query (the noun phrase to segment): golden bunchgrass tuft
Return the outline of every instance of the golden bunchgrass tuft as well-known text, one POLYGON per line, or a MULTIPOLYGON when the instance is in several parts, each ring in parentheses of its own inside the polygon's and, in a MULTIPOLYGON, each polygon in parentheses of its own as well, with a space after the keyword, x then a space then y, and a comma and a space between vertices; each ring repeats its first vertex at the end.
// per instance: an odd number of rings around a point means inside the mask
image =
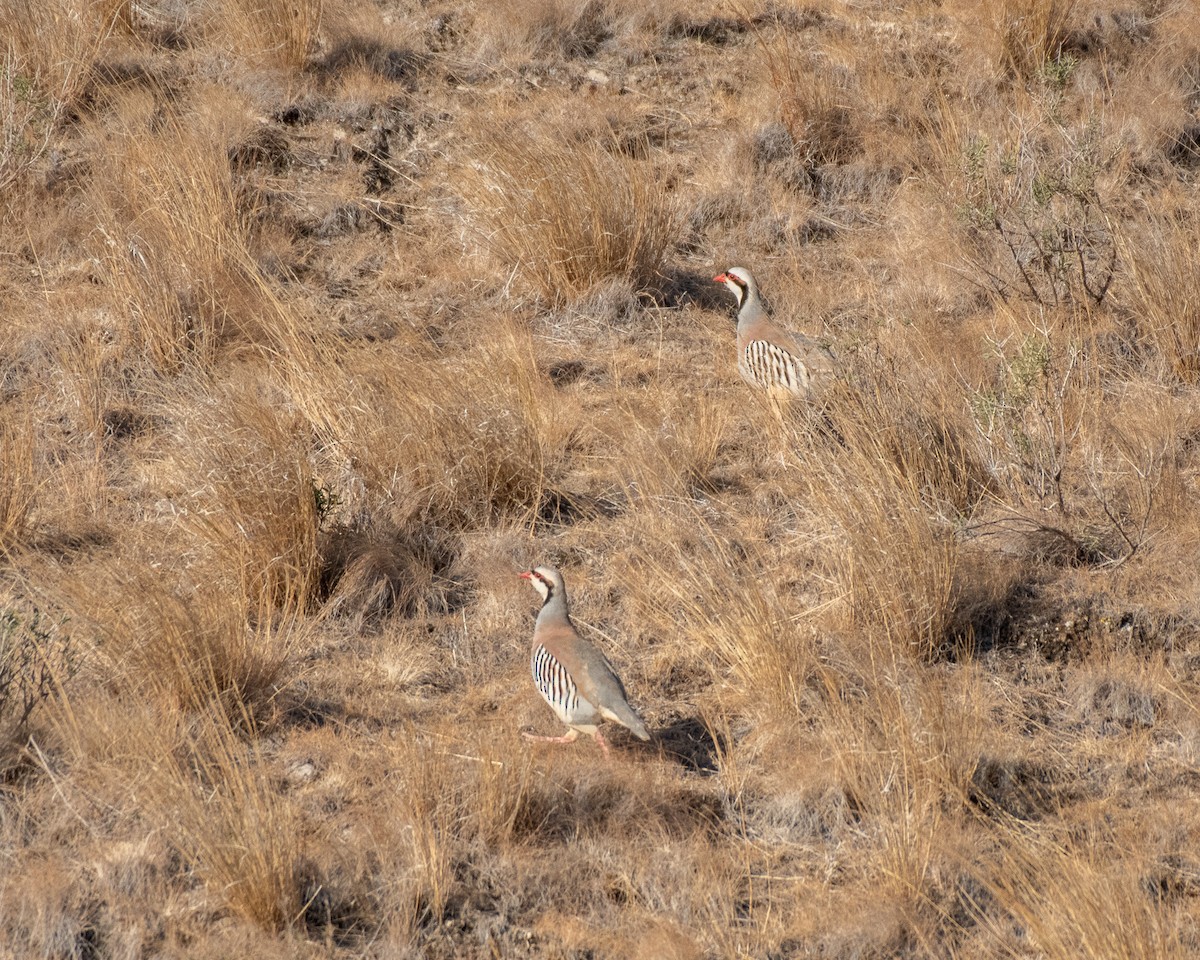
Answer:
POLYGON ((922 905, 948 851, 944 837, 966 795, 983 746, 985 719, 979 676, 970 668, 957 677, 930 675, 905 660, 901 643, 871 644, 870 661, 851 665, 852 676, 827 675, 833 694, 824 700, 821 731, 840 784, 857 809, 870 811, 867 818, 879 827, 872 864, 895 899, 911 911, 922 905))
POLYGON ((727 407, 710 397, 678 397, 665 393, 644 398, 644 403, 621 410, 619 419, 606 427, 621 441, 620 460, 624 466, 623 480, 628 486, 627 494, 637 498, 686 497, 696 491, 711 488, 713 470, 717 465, 730 428, 730 416, 727 407))
POLYGON ((125 615, 131 621, 126 664, 133 674, 147 678, 158 696, 187 711, 214 704, 222 706, 236 718, 241 711, 258 711, 277 693, 287 659, 283 639, 264 618, 252 623, 247 610, 223 597, 205 596, 203 590, 188 598, 160 591, 147 594, 155 601, 138 611, 131 610, 125 615))
MULTIPOLYGON (((1065 960, 1082 956, 1100 956, 1122 960, 1177 957, 1186 952, 1181 940, 1179 917, 1170 900, 1160 900, 1147 893, 1142 853, 1117 842, 1103 822, 1077 825, 1074 838, 1062 831, 1020 822, 1004 821, 996 832, 1002 849, 993 868, 980 872, 980 880, 997 905, 1023 932, 1023 938, 1050 960, 1065 960)), ((1012 934, 996 915, 976 903, 980 919, 1001 944, 1010 945, 1012 934)))
POLYGON ((538 826, 531 819, 531 809, 537 810, 536 796, 546 791, 546 784, 534 785, 532 755, 516 756, 492 738, 479 738, 464 749, 426 736, 412 728, 392 752, 391 769, 396 772, 387 792, 394 801, 395 828, 405 840, 399 859, 406 869, 388 910, 396 911, 396 922, 410 932, 421 925, 441 921, 457 883, 454 851, 466 843, 482 849, 500 849, 538 826))
POLYGON ((455 528, 504 516, 531 518, 554 487, 564 448, 575 427, 552 396, 550 385, 537 369, 530 334, 511 318, 498 318, 495 330, 467 356, 436 358, 413 332, 395 339, 392 353, 299 349, 286 359, 287 383, 294 402, 321 438, 328 464, 322 478, 341 499, 367 512, 384 509, 396 525, 421 520, 455 528))
POLYGON ((445 759, 415 743, 403 759, 404 778, 400 787, 401 806, 410 837, 409 860, 411 871, 408 887, 409 913, 415 923, 425 921, 441 922, 453 882, 452 850, 458 811, 453 801, 453 779, 448 778, 445 759))
POLYGON ((261 749, 243 739, 240 728, 221 710, 204 711, 197 722, 185 728, 166 725, 148 746, 149 769, 144 786, 152 816, 158 816, 171 841, 194 870, 219 907, 271 931, 282 931, 298 921, 303 911, 302 851, 298 820, 287 798, 279 795, 261 749))
POLYGON ((1119 249, 1129 277, 1119 288, 1120 297, 1130 308, 1142 335, 1167 365, 1173 375, 1185 384, 1193 384, 1200 380, 1200 275, 1196 268, 1195 254, 1200 245, 1200 229, 1191 216, 1154 216, 1118 235, 1119 249))
POLYGON ((1031 80, 1050 61, 1059 56, 1067 34, 1077 0, 1003 0, 992 6, 992 26, 998 47, 997 51, 1001 66, 1022 80, 1031 80))
POLYGON ((96 220, 97 255, 112 296, 114 312, 125 320, 131 345, 160 373, 173 376, 191 364, 203 368, 211 365, 222 345, 238 335, 245 336, 255 327, 256 312, 261 308, 261 289, 248 249, 248 215, 236 195, 226 151, 228 131, 219 115, 209 118, 179 116, 166 106, 166 118, 159 117, 152 98, 135 95, 123 104, 124 124, 107 140, 104 167, 97 171, 90 188, 90 204, 96 220))
POLYGON ((208 32, 213 35, 235 55, 254 66, 274 66, 291 70, 303 68, 316 50, 322 25, 325 5, 324 0, 219 0, 207 25, 208 32))
POLYGON ((36 436, 30 415, 0 410, 0 484, 0 555, 22 545, 30 532, 33 508, 35 504, 38 479, 34 460, 36 436))
POLYGON ((439 604, 438 574, 451 554, 445 544, 429 541, 411 541, 396 530, 383 526, 378 529, 362 529, 349 525, 333 528, 322 547, 324 577, 330 588, 330 596, 324 608, 328 614, 353 616, 359 623, 377 622, 392 612, 417 613, 446 607, 444 600, 439 604))
POLYGON ((59 373, 57 388, 64 402, 67 417, 80 438, 87 438, 93 447, 104 437, 107 428, 105 418, 122 399, 123 387, 119 373, 122 345, 114 341, 109 328, 99 324, 64 322, 56 331, 47 345, 47 351, 59 373))
POLYGON ((495 50, 522 58, 577 57, 595 47, 605 35, 610 4, 599 0, 533 0, 529 2, 500 0, 481 9, 476 15, 475 30, 479 34, 485 50, 495 50))
POLYGON ((179 524, 189 535, 207 576, 214 576, 237 595, 245 596, 256 609, 294 611, 310 609, 319 579, 318 532, 318 493, 308 457, 309 440, 303 420, 259 392, 259 386, 250 382, 237 383, 207 399, 186 419, 178 447, 164 463, 164 472, 178 491, 182 508, 179 524))
POLYGON ((688 665, 700 665, 724 689, 726 702, 765 718, 779 717, 792 722, 806 710, 806 689, 817 673, 818 657, 815 637, 787 596, 774 585, 782 568, 772 563, 769 551, 728 544, 723 533, 683 504, 673 510, 674 516, 663 516, 663 505, 647 506, 642 514, 653 526, 656 538, 633 556, 624 580, 645 636, 685 636, 688 665))
POLYGON ((164 716, 220 709, 236 721, 263 713, 278 693, 287 659, 287 621, 275 623, 247 597, 220 589, 219 583, 172 582, 153 569, 103 569, 90 571, 87 577, 64 576, 56 591, 56 600, 79 636, 91 638, 82 671, 105 688, 149 704, 164 716))
POLYGON ((866 383, 859 389, 842 388, 834 393, 820 416, 805 421, 797 436, 795 469, 802 471, 811 484, 811 508, 830 519, 841 532, 842 546, 828 553, 856 624, 881 642, 899 644, 913 655, 929 658, 942 649, 953 621, 953 590, 958 548, 949 518, 942 515, 948 489, 954 491, 963 468, 951 426, 932 421, 933 428, 946 427, 952 438, 940 440, 911 405, 915 397, 874 391, 866 383))
POLYGON ((486 154, 465 173, 465 195, 479 219, 479 239, 517 283, 538 292, 554 305, 579 299, 599 283, 614 277, 627 278, 638 291, 653 287, 675 232, 675 208, 652 159, 635 159, 620 152, 601 130, 586 134, 549 126, 533 136, 514 123, 494 129, 484 147, 486 154))
POLYGON ((113 0, 96 3, 85 0, 0 0, 0 195, 45 155, 56 133, 56 124, 87 88, 94 65, 124 4, 113 0))
POLYGON ((862 149, 862 131, 854 111, 855 93, 849 86, 851 74, 826 58, 810 56, 795 50, 787 40, 781 43, 762 43, 769 76, 778 96, 780 118, 795 144, 801 164, 808 170, 826 163, 844 163, 862 149))

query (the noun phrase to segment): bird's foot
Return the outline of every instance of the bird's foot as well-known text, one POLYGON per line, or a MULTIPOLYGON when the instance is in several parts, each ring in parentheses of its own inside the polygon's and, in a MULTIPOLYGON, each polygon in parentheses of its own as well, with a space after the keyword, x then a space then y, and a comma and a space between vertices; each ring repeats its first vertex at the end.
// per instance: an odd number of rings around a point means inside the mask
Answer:
POLYGON ((606 759, 610 759, 611 757, 610 748, 607 741, 598 730, 594 735, 595 740, 599 744, 606 759))
POLYGON ((572 730, 566 734, 558 737, 550 736, 537 735, 524 731, 521 732, 522 737, 528 741, 554 743, 571 743, 575 741, 579 735, 578 731, 572 730))

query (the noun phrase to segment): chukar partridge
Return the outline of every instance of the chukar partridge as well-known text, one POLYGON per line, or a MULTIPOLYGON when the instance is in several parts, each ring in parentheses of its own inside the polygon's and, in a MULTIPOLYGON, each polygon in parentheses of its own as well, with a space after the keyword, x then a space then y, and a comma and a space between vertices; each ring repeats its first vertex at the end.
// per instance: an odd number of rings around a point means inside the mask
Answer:
POLYGON ((579 634, 570 618, 563 579, 557 568, 539 566, 519 575, 531 583, 544 600, 536 620, 531 653, 531 670, 536 686, 562 722, 570 728, 566 735, 554 737, 522 733, 527 740, 560 743, 572 743, 582 732, 592 735, 608 757, 609 747, 598 726, 603 718, 626 727, 642 740, 649 740, 650 736, 641 720, 628 702, 623 684, 602 652, 579 634))
POLYGON ((774 400, 783 400, 794 396, 809 397, 834 373, 835 361, 830 351, 812 338, 785 330, 770 319, 761 301, 757 285, 750 271, 743 267, 734 267, 712 278, 714 282, 725 284, 733 293, 739 305, 737 328, 738 368, 741 376, 748 384, 767 390, 774 400))

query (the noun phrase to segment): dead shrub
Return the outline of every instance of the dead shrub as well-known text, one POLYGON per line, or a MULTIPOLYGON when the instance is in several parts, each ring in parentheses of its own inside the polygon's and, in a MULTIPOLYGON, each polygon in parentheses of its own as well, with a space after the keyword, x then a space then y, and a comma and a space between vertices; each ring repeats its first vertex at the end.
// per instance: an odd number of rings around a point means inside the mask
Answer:
POLYGON ((64 629, 64 624, 28 601, 6 592, 0 595, 0 780, 5 779, 20 762, 20 755, 34 720, 63 688, 75 671, 79 661, 69 631, 64 629))
MULTIPOLYGON (((958 169, 946 188, 957 203, 956 213, 968 231, 965 258, 970 268, 979 275, 979 284, 1006 302, 1020 298, 1048 307, 1102 305, 1115 277, 1117 252, 1109 217, 1097 186, 1105 167, 1098 127, 1079 132, 1066 128, 1057 117, 1034 135, 1018 126, 1003 132, 999 141, 973 133, 955 145, 959 152, 958 169)), ((947 135, 962 132, 949 128, 947 135)))
POLYGON ((1066 512, 1070 478, 1066 465, 1076 449, 1092 403, 1096 400, 1091 381, 1094 370, 1077 339, 1063 336, 1052 320, 1034 311, 1003 311, 1013 322, 1013 332, 990 343, 991 381, 968 392, 968 400, 992 475, 1007 486, 1014 499, 1056 504, 1060 513, 1066 512))
POLYGON ((1179 492, 1170 426, 1181 414, 1159 396, 1144 395, 1140 402, 1120 400, 1104 386, 1108 373, 1099 343, 1085 330, 1082 336, 1072 314, 1007 308, 996 312, 1009 324, 1003 335, 991 338, 988 382, 968 386, 967 397, 978 435, 980 452, 1006 498, 996 502, 1007 516, 988 522, 1025 536, 1036 555, 1064 564, 1122 564, 1146 542, 1151 523, 1172 514, 1177 509, 1179 492))

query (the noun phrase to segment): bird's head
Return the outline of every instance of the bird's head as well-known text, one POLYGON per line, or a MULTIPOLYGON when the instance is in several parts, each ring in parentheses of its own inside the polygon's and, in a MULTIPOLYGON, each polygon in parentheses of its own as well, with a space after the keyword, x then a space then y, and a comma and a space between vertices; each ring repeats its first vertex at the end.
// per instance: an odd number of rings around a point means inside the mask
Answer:
POLYGON ((726 271, 713 277, 713 282, 724 284, 733 292, 739 307, 744 303, 747 296, 755 289, 753 276, 745 267, 732 267, 726 271))
POLYGON ((518 575, 522 578, 528 580, 541 596, 544 602, 549 601, 552 596, 564 594, 563 580, 557 569, 547 566, 539 566, 518 575))

